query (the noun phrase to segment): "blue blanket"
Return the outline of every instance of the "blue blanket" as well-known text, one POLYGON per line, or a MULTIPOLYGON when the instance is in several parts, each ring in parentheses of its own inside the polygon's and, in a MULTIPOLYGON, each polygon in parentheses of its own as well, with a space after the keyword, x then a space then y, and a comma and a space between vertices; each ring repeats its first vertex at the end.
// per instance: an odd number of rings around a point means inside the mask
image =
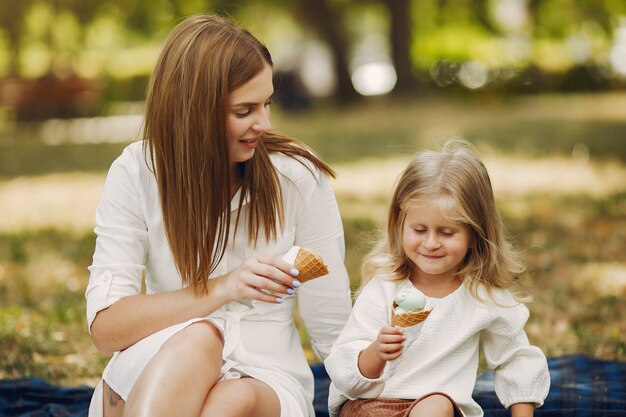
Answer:
MULTIPOLYGON (((536 411, 535 415, 539 417, 609 417, 626 416, 626 362, 614 362, 581 355, 570 355, 548 359, 552 383, 549 394, 544 406, 536 411)), ((92 390, 88 387, 66 388, 55 386, 36 378, 0 381, 0 417, 86 417, 92 390)), ((479 377, 473 396, 485 411, 485 417, 497 417, 510 415, 500 404, 493 390, 493 372, 488 372, 479 377)), ((329 379, 322 365, 314 365, 312 369, 315 376, 316 387, 315 400, 316 417, 328 417, 326 403, 329 379)))

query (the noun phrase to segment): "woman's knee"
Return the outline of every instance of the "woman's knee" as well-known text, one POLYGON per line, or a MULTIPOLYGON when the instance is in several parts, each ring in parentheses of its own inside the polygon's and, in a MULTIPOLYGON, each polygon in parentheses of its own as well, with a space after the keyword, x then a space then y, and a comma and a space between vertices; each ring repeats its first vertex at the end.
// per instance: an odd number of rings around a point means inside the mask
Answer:
POLYGON ((176 354, 184 353, 184 351, 190 351, 196 355, 201 352, 208 353, 221 352, 223 347, 223 341, 221 333, 214 324, 207 321, 200 321, 191 324, 180 331, 167 340, 161 348, 161 351, 165 352, 172 351, 176 354))
POLYGON ((209 393, 206 400, 200 417, 218 416, 225 417, 275 416, 280 416, 280 402, 275 392, 266 384, 260 381, 250 378, 243 378, 241 379, 228 380, 217 383, 209 393))

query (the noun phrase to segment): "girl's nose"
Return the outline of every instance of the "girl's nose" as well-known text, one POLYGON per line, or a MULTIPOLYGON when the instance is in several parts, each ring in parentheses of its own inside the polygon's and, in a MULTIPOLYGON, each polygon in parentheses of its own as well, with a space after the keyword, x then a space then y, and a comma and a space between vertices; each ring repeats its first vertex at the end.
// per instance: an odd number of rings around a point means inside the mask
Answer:
POLYGON ((436 233, 428 233, 428 234, 425 240, 424 245, 427 249, 432 250, 438 248, 440 245, 440 243, 436 233))

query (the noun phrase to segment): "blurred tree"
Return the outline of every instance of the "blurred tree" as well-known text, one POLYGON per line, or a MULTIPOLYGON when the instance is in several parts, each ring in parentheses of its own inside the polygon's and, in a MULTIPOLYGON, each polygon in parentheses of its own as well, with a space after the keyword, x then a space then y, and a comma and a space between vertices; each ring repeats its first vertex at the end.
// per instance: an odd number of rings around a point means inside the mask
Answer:
POLYGON ((413 25, 412 16, 412 0, 382 0, 382 3, 388 8, 390 19, 390 42, 392 54, 392 59, 397 75, 397 81, 393 91, 397 95, 403 95, 413 91, 416 87, 417 83, 414 74, 414 65, 411 56, 413 25))
MULTIPOLYGON (((515 44, 507 43, 518 34, 529 51, 513 64, 536 67, 543 72, 546 61, 559 70, 585 65, 597 65, 609 55, 615 30, 625 25, 626 1, 608 0, 256 0, 155 0, 148 2, 141 0, 0 0, 0 26, 8 54, 6 71, 13 76, 39 76, 49 71, 76 70, 81 63, 89 62, 89 74, 111 76, 110 66, 117 61, 106 53, 121 54, 129 44, 127 55, 132 55, 144 45, 155 45, 183 15, 211 11, 236 17, 247 7, 260 4, 282 8, 325 43, 331 52, 336 80, 335 95, 339 103, 348 103, 360 98, 352 85, 350 61, 356 29, 348 24, 359 7, 375 6, 386 10, 390 55, 397 74, 396 95, 414 91, 419 85, 416 73, 430 70, 439 61, 463 62, 477 59, 488 66, 511 65, 510 54, 516 55, 515 44), (49 65, 47 69, 25 72, 21 64, 33 65, 32 53, 36 55, 40 66, 49 65), (32 10, 47 10, 46 20, 32 23, 32 10), (521 25, 516 29, 500 14, 505 13, 521 25), (578 48, 578 53, 567 49, 578 48)), ((152 51, 137 59, 126 59, 125 65, 136 65, 137 70, 120 70, 112 76, 123 77, 144 76, 152 51)))
POLYGON ((343 104, 354 102, 360 97, 352 85, 349 63, 349 47, 348 34, 343 23, 343 18, 346 8, 349 7, 349 2, 331 2, 327 0, 295 0, 292 2, 297 19, 314 31, 326 44, 331 49, 336 79, 337 80, 335 94, 336 99, 343 104))
POLYGON ((8 73, 11 77, 17 74, 17 66, 19 51, 19 44, 21 33, 23 17, 32 4, 33 0, 24 0, 13 2, 6 0, 0 1, 0 28, 4 28, 8 41, 8 66, 9 64, 8 73))

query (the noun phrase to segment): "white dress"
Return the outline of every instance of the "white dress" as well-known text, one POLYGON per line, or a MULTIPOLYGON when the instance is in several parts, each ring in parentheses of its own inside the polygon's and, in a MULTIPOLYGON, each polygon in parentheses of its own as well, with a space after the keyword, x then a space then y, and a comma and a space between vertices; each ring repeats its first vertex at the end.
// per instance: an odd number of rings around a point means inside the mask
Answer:
MULTIPOLYGON (((206 318, 201 317, 167 328, 148 337, 112 357, 103 374, 103 378, 123 399, 127 399, 130 390, 148 362, 168 338, 194 321, 209 319, 221 327, 225 340, 222 378, 236 378, 245 374, 265 382, 275 390, 281 402, 281 417, 315 417, 312 405, 314 387, 312 374, 303 351, 293 317, 296 305, 310 337, 313 349, 319 359, 324 360, 350 314, 351 304, 349 281, 344 264, 344 234, 336 201, 328 179, 307 161, 303 163, 282 154, 275 154, 270 157, 278 172, 282 189, 285 218, 284 229, 276 241, 269 242, 261 235, 255 248, 247 243, 246 202, 238 208, 239 194, 231 202, 231 233, 226 253, 211 277, 220 276, 236 268, 255 252, 281 256, 295 245, 310 248, 324 259, 330 270, 329 275, 306 283, 280 305, 254 301, 247 303, 231 302, 206 318), (234 223, 238 209, 243 210, 238 231, 233 239, 234 223)), ((88 323, 90 327, 97 313, 124 297, 139 294, 144 273, 147 294, 159 293, 180 289, 182 285, 165 235, 156 181, 145 161, 142 143, 137 142, 128 146, 110 168, 96 215, 96 245, 86 294, 88 323)), ((90 417, 102 417, 102 380, 95 389, 89 412, 90 417)))

